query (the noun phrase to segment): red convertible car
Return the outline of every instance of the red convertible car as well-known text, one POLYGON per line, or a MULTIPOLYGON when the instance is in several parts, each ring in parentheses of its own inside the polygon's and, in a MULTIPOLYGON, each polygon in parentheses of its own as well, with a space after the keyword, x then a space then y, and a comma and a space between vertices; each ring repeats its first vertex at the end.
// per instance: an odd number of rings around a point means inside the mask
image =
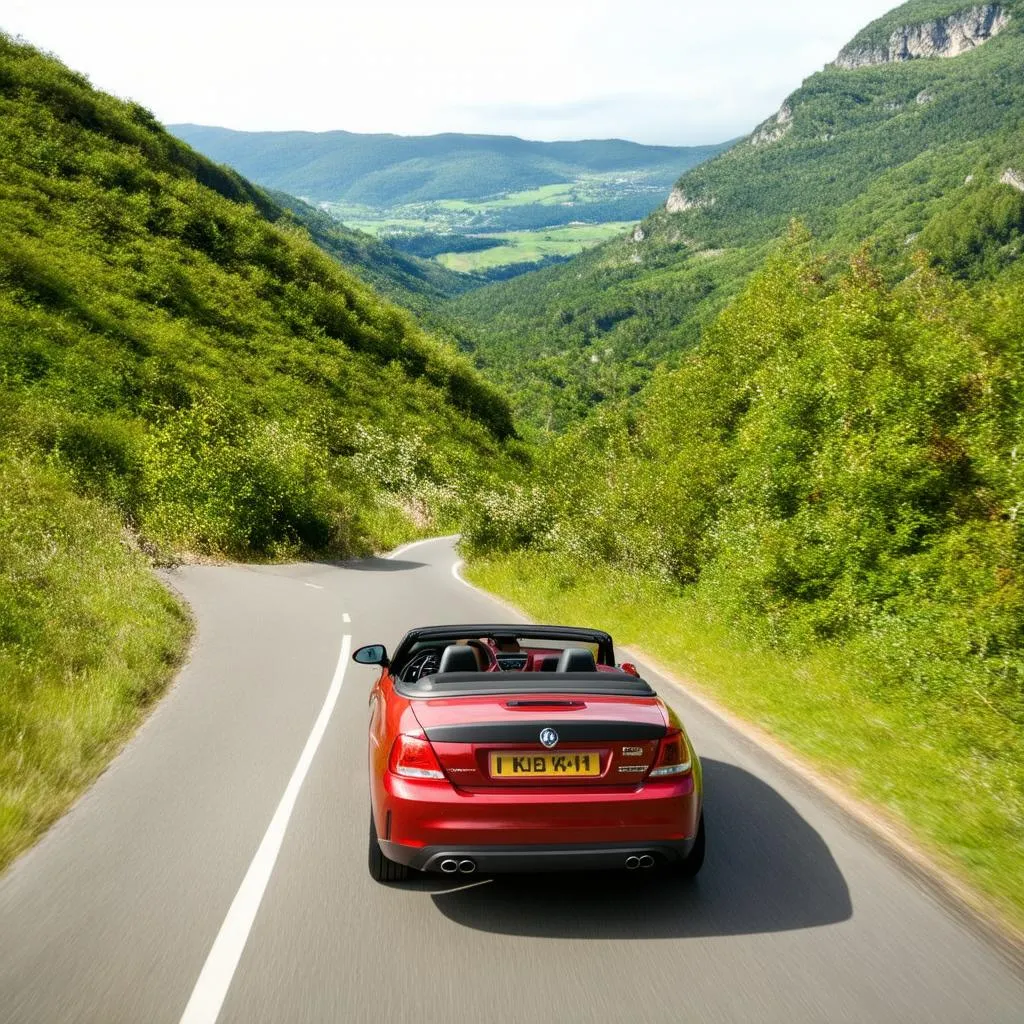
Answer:
POLYGON ((629 664, 617 669, 611 636, 598 630, 522 625, 460 625, 419 628, 408 633, 391 656, 382 645, 362 647, 352 655, 357 663, 382 666, 370 698, 369 753, 370 798, 369 871, 378 882, 401 881, 418 871, 460 874, 587 869, 641 869, 662 866, 692 877, 702 867, 705 851, 701 767, 681 721, 629 664))

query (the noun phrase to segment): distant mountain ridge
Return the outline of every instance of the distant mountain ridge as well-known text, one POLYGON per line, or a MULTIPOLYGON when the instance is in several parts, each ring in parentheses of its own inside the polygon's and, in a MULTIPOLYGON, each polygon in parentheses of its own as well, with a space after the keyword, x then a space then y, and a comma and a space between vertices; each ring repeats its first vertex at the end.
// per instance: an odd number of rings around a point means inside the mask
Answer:
POLYGON ((317 201, 343 201, 376 206, 450 199, 478 199, 572 181, 586 174, 631 174, 667 188, 679 175, 721 151, 724 145, 692 147, 650 146, 618 139, 559 142, 536 142, 509 136, 475 135, 451 133, 428 136, 407 136, 345 132, 246 132, 211 126, 176 124, 168 130, 211 159, 230 166, 261 185, 317 201))

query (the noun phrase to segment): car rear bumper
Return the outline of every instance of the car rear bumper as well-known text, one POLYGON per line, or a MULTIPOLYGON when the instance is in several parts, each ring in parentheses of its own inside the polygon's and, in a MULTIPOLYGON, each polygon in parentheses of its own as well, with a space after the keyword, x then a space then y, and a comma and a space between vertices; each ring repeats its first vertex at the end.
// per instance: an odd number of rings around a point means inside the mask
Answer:
POLYGON ((642 869, 681 863, 692 850, 695 839, 674 842, 555 846, 494 846, 412 847, 381 840, 380 849, 389 859, 418 870, 446 874, 469 874, 528 873, 591 870, 642 869))
MULTIPOLYGON (((433 857, 453 851, 476 851, 482 865, 483 851, 491 851, 499 863, 524 862, 537 854, 547 865, 576 854, 578 860, 605 867, 608 853, 615 868, 632 852, 649 853, 658 860, 669 860, 688 849, 697 833, 702 801, 698 775, 634 786, 585 789, 460 790, 446 781, 407 780, 386 772, 373 793, 374 817, 384 853, 392 859, 416 867, 430 863, 433 857)), ((498 866, 492 870, 525 870, 498 866)))

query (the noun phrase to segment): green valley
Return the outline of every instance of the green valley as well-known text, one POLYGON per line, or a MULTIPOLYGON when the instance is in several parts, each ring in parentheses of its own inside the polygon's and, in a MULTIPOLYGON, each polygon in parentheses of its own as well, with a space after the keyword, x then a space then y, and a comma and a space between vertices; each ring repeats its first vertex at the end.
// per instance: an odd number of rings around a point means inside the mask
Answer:
POLYGON ((169 126, 173 133, 216 161, 230 165, 257 183, 318 202, 346 202, 376 208, 451 200, 482 201, 557 185, 579 186, 583 191, 601 190, 601 183, 620 179, 627 192, 670 184, 681 172, 714 155, 722 146, 687 147, 647 146, 617 139, 564 142, 538 142, 507 136, 445 134, 431 136, 363 135, 347 132, 243 132, 210 126, 182 124, 169 126))
POLYGON ((522 272, 551 259, 560 260, 620 231, 618 225, 640 220, 659 204, 680 173, 719 153, 725 145, 698 147, 643 146, 619 140, 547 143, 497 136, 446 135, 423 137, 360 135, 344 132, 309 133, 239 132, 197 125, 173 125, 171 131, 213 159, 229 165, 259 184, 298 196, 353 228, 376 235, 406 251, 422 254, 426 242, 431 255, 457 271, 484 275, 471 280, 472 285, 522 272), (595 229, 591 234, 576 232, 578 245, 544 246, 543 232, 583 224, 595 229), (475 259, 460 258, 469 250, 489 254, 475 259))
POLYGON ((501 243, 497 246, 473 252, 440 253, 435 259, 450 270, 466 274, 486 272, 491 269, 521 263, 536 264, 553 258, 566 259, 608 239, 625 234, 634 226, 628 221, 596 224, 581 223, 536 231, 496 232, 485 237, 501 243))

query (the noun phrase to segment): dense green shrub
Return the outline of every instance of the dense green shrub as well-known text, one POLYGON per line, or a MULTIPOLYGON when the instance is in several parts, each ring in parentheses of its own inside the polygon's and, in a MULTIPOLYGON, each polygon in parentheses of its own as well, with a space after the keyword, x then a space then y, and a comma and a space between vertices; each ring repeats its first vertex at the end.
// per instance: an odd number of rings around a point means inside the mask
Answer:
POLYGON ((141 525, 146 534, 169 545, 185 537, 197 550, 242 555, 251 552, 348 550, 352 537, 335 534, 345 523, 345 510, 329 480, 328 461, 323 441, 295 427, 240 418, 219 407, 201 406, 181 411, 148 434, 143 461, 144 498, 141 510, 141 525))
POLYGON ((530 487, 509 487, 503 502, 484 497, 466 535, 470 551, 483 552, 529 547, 691 586, 771 641, 799 647, 824 643, 853 644, 873 686, 911 686, 923 691, 977 689, 1011 716, 1024 716, 1024 693, 1019 676, 1024 642, 1024 543, 1016 515, 1024 497, 1018 450, 1024 402, 1018 384, 1024 370, 1024 323, 1014 312, 1024 301, 1024 287, 1006 282, 978 296, 929 269, 924 256, 907 282, 890 287, 866 255, 858 255, 841 276, 826 275, 806 236, 797 231, 737 301, 706 331, 699 349, 679 370, 657 376, 638 403, 603 412, 544 448, 530 487))
POLYGON ((992 184, 968 190, 960 201, 928 223, 919 237, 919 244, 930 252, 938 264, 958 275, 974 279, 993 278, 1019 258, 1024 240, 1024 194, 1002 184, 992 184))

